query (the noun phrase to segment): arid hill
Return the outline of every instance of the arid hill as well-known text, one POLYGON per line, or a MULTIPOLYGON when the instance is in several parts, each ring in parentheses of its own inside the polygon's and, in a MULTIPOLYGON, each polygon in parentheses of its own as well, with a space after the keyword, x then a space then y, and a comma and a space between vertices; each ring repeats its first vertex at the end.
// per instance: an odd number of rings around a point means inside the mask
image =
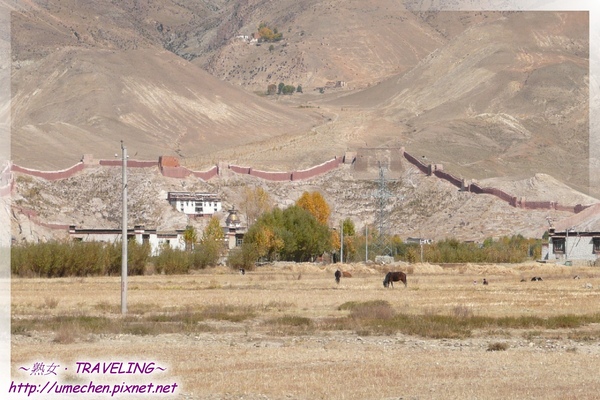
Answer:
MULTIPOLYGON (((133 158, 154 160, 163 155, 177 155, 183 164, 198 169, 223 161, 270 170, 304 168, 361 148, 405 148, 409 152, 466 179, 524 181, 542 173, 577 191, 594 195, 588 183, 588 96, 589 29, 588 12, 410 12, 399 2, 323 1, 282 1, 267 3, 255 0, 205 2, 197 0, 182 3, 171 0, 80 3, 74 0, 28 1, 13 13, 13 115, 12 158, 15 163, 31 168, 58 169, 73 165, 84 153, 107 159, 120 151, 120 140, 124 140, 133 158), (282 36, 277 41, 252 41, 261 23, 282 36), (302 93, 267 95, 267 86, 283 84, 302 87, 302 93)), ((427 218, 405 204, 402 213, 417 219, 409 229, 415 230, 427 218)), ((325 179, 311 187, 325 191, 331 184, 325 179)), ((478 235, 487 235, 484 223, 478 235)))

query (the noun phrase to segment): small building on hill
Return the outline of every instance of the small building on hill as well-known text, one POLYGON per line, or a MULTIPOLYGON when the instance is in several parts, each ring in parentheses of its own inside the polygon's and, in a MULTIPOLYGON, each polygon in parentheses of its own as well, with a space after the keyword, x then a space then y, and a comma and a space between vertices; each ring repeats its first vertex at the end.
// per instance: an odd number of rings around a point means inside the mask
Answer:
POLYGON ((211 216, 221 211, 222 207, 222 202, 220 198, 217 194, 211 193, 187 192, 169 192, 167 198, 168 201, 176 210, 189 216, 211 216))

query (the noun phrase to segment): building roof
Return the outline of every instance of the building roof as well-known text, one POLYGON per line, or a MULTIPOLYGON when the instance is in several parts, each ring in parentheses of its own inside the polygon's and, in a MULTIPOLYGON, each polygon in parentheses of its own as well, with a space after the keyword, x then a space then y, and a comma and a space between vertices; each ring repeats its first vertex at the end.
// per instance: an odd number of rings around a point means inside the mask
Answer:
POLYGON ((174 201, 178 200, 183 201, 221 201, 218 195, 214 193, 190 192, 168 192, 168 201, 174 201))

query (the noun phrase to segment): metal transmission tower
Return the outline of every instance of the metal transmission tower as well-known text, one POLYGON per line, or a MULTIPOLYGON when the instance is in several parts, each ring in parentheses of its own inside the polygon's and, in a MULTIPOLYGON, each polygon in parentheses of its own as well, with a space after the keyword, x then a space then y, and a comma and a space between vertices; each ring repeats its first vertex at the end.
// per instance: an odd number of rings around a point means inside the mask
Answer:
POLYGON ((385 177, 385 171, 386 167, 379 163, 379 178, 378 189, 374 196, 376 203, 376 210, 375 227, 377 231, 375 233, 376 236, 373 244, 374 250, 376 255, 383 255, 392 256, 392 248, 390 238, 388 233, 389 217, 388 205, 391 194, 387 186, 387 181, 385 177))

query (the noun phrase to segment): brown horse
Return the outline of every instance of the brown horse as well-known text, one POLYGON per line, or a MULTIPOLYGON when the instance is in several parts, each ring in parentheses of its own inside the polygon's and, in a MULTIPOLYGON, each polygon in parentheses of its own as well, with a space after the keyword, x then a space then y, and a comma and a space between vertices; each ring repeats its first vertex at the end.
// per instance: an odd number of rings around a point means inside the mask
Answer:
POLYGON ((407 282, 406 275, 404 272, 398 271, 396 272, 389 272, 387 273, 383 282, 384 287, 388 287, 390 284, 393 289, 393 282, 397 282, 400 281, 404 283, 405 287, 407 286, 407 282))

